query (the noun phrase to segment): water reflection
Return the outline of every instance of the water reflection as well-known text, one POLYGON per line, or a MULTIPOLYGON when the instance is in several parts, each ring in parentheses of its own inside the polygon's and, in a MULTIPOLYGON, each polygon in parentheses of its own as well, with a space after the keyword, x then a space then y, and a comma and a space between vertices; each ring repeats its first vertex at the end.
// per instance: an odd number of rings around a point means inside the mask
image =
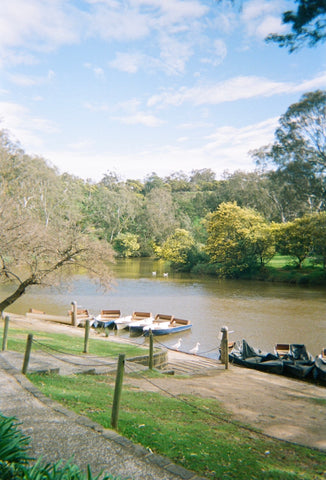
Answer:
MULTIPOLYGON (((198 277, 170 272, 168 277, 162 276, 167 270, 163 262, 144 259, 136 260, 118 261, 114 267, 116 283, 109 292, 103 293, 85 277, 77 276, 72 280, 70 291, 58 292, 54 289, 43 289, 31 288, 29 293, 15 303, 9 310, 15 313, 24 313, 31 307, 55 314, 65 314, 69 308, 72 299, 95 315, 103 308, 120 309, 123 314, 130 314, 133 310, 150 311, 154 314, 158 313, 173 314, 178 317, 191 320, 193 324, 192 330, 183 334, 182 350, 189 351, 198 340, 201 344, 199 353, 214 351, 207 356, 215 356, 219 342, 218 335, 222 326, 226 325, 235 332, 230 337, 236 341, 245 338, 252 345, 271 352, 275 343, 305 343, 312 354, 317 354, 326 344, 326 300, 324 288, 305 288, 296 286, 258 282, 236 281, 223 281, 208 277, 198 277), (155 270, 156 276, 151 275, 155 270)), ((176 341, 176 337, 163 337, 159 340, 168 345, 173 345, 176 341)), ((1 297, 5 293, 2 288, 1 297)))

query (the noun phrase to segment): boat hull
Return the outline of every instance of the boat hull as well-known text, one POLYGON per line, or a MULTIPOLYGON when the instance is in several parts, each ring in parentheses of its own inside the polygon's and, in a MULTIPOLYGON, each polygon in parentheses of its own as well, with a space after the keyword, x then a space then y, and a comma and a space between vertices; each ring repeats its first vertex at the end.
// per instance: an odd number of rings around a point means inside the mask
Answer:
POLYGON ((192 325, 183 325, 181 326, 170 327, 164 328, 154 328, 152 331, 150 328, 145 330, 142 334, 146 337, 149 336, 150 330, 154 336, 160 336, 167 335, 175 333, 183 332, 183 331, 191 329, 192 325))

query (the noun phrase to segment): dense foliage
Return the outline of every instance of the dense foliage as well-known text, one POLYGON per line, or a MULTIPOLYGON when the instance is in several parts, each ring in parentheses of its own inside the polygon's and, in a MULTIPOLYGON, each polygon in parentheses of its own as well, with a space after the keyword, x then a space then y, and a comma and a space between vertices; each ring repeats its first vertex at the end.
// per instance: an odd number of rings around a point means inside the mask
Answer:
POLYGON ((324 41, 326 37, 326 5, 325 0, 295 0, 297 4, 297 7, 296 11, 290 10, 284 12, 282 16, 283 24, 291 26, 290 32, 285 34, 280 34, 272 33, 267 37, 267 41, 272 41, 277 43, 282 47, 288 48, 291 53, 304 45, 313 46, 320 42, 324 41))
MULTIPOLYGON (((275 252, 291 256, 300 268, 307 257, 325 266, 326 196, 326 91, 319 90, 305 94, 280 117, 274 143, 251 152, 257 163, 257 171, 226 173, 219 181, 211 169, 194 170, 187 174, 181 171, 160 178, 154 171, 144 179, 121 179, 118 174, 108 171, 100 182, 85 181, 67 174, 60 174, 43 159, 26 155, 19 146, 12 143, 6 131, 0 133, 0 280, 17 282, 16 296, 23 293, 30 284, 42 284, 45 277, 51 285, 64 273, 69 274, 75 266, 86 268, 90 274, 104 283, 110 279, 108 262, 112 257, 112 249, 120 257, 145 256, 158 256, 169 262, 173 269, 187 271, 195 267, 200 271, 212 271, 220 276, 235 277, 257 270, 262 271, 275 252), (29 273, 23 278, 19 277, 21 270, 29 273)), ((0 302, 1 310, 7 306, 0 302)))

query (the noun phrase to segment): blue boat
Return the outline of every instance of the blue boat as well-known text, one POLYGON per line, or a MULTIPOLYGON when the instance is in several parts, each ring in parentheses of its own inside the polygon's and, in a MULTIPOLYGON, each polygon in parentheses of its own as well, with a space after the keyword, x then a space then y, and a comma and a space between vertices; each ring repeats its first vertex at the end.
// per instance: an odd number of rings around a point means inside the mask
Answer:
POLYGON ((100 314, 94 318, 92 325, 95 328, 107 328, 114 327, 115 325, 115 321, 121 317, 121 313, 120 310, 102 310, 100 314))
MULTIPOLYGON (((180 319, 172 317, 171 321, 164 321, 154 322, 150 325, 143 328, 143 336, 149 336, 150 330, 154 336, 167 335, 182 332, 188 330, 192 328, 192 324, 187 320, 180 319)), ((161 314, 161 318, 163 317, 161 314)))
POLYGON ((129 324, 129 330, 130 334, 141 335, 143 332, 143 328, 148 325, 150 325, 153 323, 154 319, 151 312, 142 312, 136 311, 134 312, 133 312, 131 321, 129 324))

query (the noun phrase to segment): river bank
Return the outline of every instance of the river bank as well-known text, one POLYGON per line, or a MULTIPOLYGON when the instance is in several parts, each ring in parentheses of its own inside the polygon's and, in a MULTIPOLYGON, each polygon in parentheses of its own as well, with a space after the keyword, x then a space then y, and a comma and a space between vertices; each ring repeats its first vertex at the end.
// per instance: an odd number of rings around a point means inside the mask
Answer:
MULTIPOLYGON (((150 391, 165 389, 174 395, 187 394, 197 395, 201 397, 214 398, 220 402, 225 409, 231 413, 235 419, 259 429, 268 435, 284 440, 320 449, 326 451, 326 388, 312 384, 284 377, 251 370, 231 365, 229 370, 220 369, 209 371, 205 374, 182 377, 164 376, 156 378, 154 382, 149 383, 142 379, 126 375, 123 382, 138 389, 150 391)), ((20 329, 54 332, 72 336, 76 335, 81 336, 85 335, 83 329, 70 326, 30 319, 22 315, 12 315, 13 320, 20 329)), ((130 342, 131 340, 118 337, 99 337, 94 331, 91 335, 102 341, 119 342, 130 342)), ((176 360, 182 361, 184 353, 168 351, 171 364, 176 360)))

